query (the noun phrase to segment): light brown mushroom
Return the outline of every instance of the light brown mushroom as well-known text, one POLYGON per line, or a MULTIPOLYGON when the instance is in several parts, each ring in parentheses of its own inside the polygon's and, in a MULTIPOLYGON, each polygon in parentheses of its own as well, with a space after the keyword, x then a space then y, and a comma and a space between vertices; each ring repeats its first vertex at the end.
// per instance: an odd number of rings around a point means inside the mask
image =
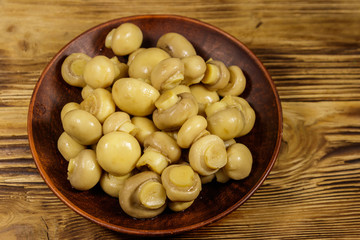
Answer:
POLYGON ((202 176, 210 175, 216 172, 226 164, 227 160, 227 155, 225 147, 223 140, 219 137, 215 135, 210 134, 203 137, 199 139, 191 145, 188 156, 189 156, 189 162, 191 167, 202 176))
POLYGON ((83 74, 85 66, 91 59, 92 58, 83 53, 72 53, 65 59, 61 67, 61 74, 65 82, 72 86, 79 87, 84 87, 86 84, 83 77, 83 74))
POLYGON ((164 132, 156 131, 147 136, 144 141, 144 152, 135 166, 139 169, 146 167, 159 174, 161 174, 164 169, 170 164, 175 163, 180 160, 181 154, 181 150, 174 139, 164 132))
POLYGON ((207 127, 207 120, 203 117, 199 115, 196 115, 186 120, 179 130, 177 134, 177 144, 182 148, 189 148, 191 144, 197 140, 198 139, 205 135, 210 134, 206 129, 207 127))
POLYGON ((165 210, 166 206, 166 195, 165 190, 161 183, 161 180, 159 175, 151 171, 145 171, 134 175, 128 178, 125 182, 122 190, 119 195, 119 202, 122 209, 125 213, 132 217, 141 219, 144 218, 151 218, 156 216, 160 214, 165 210))
POLYGON ((224 173, 230 178, 236 180, 240 180, 245 178, 249 176, 252 168, 253 160, 252 155, 248 147, 247 148, 244 144, 238 143, 231 145, 227 150, 227 162, 223 169, 224 173))
POLYGON ((103 133, 104 135, 110 132, 116 131, 125 132, 130 134, 134 136, 138 133, 138 129, 131 121, 130 116, 126 112, 118 111, 117 111, 108 116, 105 120, 103 124, 103 133))
POLYGON ((131 120, 132 123, 137 129, 135 136, 135 137, 143 147, 144 143, 144 141, 148 135, 149 136, 152 133, 159 130, 155 125, 153 122, 153 121, 146 117, 133 117, 131 120))
POLYGON ((196 84, 190 86, 190 90, 193 95, 195 98, 198 104, 199 111, 198 114, 201 115, 205 116, 205 109, 208 105, 218 101, 221 99, 220 98, 217 92, 208 89, 202 84, 196 84))
POLYGON ((184 63, 184 80, 180 83, 188 86, 199 83, 203 78, 205 74, 206 68, 206 64, 203 58, 197 55, 186 57, 185 57, 180 60, 184 63))
POLYGON ((156 65, 154 67, 150 75, 150 79, 152 86, 154 86, 157 90, 161 91, 171 89, 177 86, 183 81, 184 77, 184 65, 182 61, 178 58, 168 58, 161 61, 156 65))
POLYGON ((76 141, 69 135, 65 132, 63 132, 58 139, 57 143, 57 147, 59 151, 64 158, 64 159, 68 161, 72 158, 76 157, 79 153, 81 150, 85 149, 85 146, 80 144, 76 141))
POLYGON ((202 188, 201 181, 199 176, 189 165, 185 164, 174 164, 165 168, 161 176, 162 183, 166 191, 166 194, 169 199, 176 202, 178 201, 185 202, 195 200, 198 196, 202 188))
POLYGON ((118 198, 120 193, 122 190, 124 186, 125 180, 132 176, 132 173, 124 174, 126 175, 121 175, 117 176, 104 171, 101 176, 100 181, 100 185, 104 192, 113 197, 118 198))
POLYGON ((157 43, 157 47, 162 49, 169 53, 172 57, 181 58, 192 56, 196 55, 196 52, 192 44, 182 35, 178 33, 172 32, 171 32, 163 34, 158 40, 157 43))
POLYGON ((113 82, 115 78, 116 72, 114 63, 107 57, 103 55, 97 55, 87 62, 84 68, 83 77, 86 84, 95 89, 96 88, 106 88, 112 85, 113 82))
POLYGON ((207 65, 204 78, 200 81, 210 90, 218 90, 226 87, 227 86, 230 79, 230 73, 228 69, 223 62, 216 60, 209 60, 206 65, 207 65))
POLYGON ((230 78, 228 83, 224 88, 220 89, 217 91, 219 95, 225 97, 223 96, 230 95, 237 96, 241 94, 244 90, 246 86, 246 79, 242 71, 238 66, 233 65, 229 67, 228 68, 230 74, 230 78))
POLYGON ((167 106, 165 107, 159 107, 154 111, 152 116, 155 125, 160 129, 166 131, 170 131, 179 129, 186 120, 191 117, 197 115, 198 111, 198 106, 196 101, 192 94, 185 92, 175 96, 175 101, 172 100, 174 95, 170 93, 169 98, 161 99, 162 102, 157 101, 157 106, 167 106), (171 104, 165 103, 170 99, 171 104))
POLYGON ((75 158, 71 158, 68 164, 68 179, 73 187, 78 190, 84 191, 92 188, 99 182, 102 172, 102 170, 98 163, 97 163, 95 151, 90 149, 85 149, 81 151, 75 158))

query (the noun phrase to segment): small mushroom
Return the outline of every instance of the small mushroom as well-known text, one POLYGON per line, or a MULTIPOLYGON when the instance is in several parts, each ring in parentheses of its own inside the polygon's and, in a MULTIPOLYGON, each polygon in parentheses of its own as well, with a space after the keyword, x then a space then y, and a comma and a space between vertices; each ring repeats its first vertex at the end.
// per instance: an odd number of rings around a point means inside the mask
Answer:
POLYGON ((98 119, 100 123, 103 123, 108 116, 115 112, 115 104, 113 100, 112 95, 108 90, 102 88, 99 88, 95 89, 80 103, 81 109, 87 111, 92 114, 98 119))
POLYGON ((61 121, 63 121, 65 115, 72 110, 79 109, 81 108, 79 103, 73 102, 69 102, 65 104, 62 109, 60 114, 61 116, 61 121))
POLYGON ((105 44, 106 48, 111 48, 116 55, 120 56, 124 56, 130 54, 141 46, 143 39, 143 35, 141 29, 136 25, 132 23, 124 23, 116 28, 111 30, 106 37, 105 44))
POLYGON ((205 135, 210 134, 206 129, 207 127, 207 120, 203 117, 199 115, 196 115, 186 120, 179 130, 177 134, 177 144, 182 148, 189 148, 191 144, 197 140, 198 139, 205 135))
POLYGON ((110 59, 113 63, 115 67, 115 75, 114 79, 116 79, 128 77, 128 65, 125 63, 120 62, 118 58, 115 56, 110 59))
POLYGON ((150 76, 151 72, 156 65, 161 61, 165 59, 170 58, 170 55, 163 50, 159 48, 147 48, 137 53, 130 63, 128 72, 130 77, 135 78, 150 79, 150 76))
POLYGON ((117 198, 119 197, 119 195, 123 188, 125 180, 129 178, 129 177, 133 175, 130 173, 123 175, 116 176, 105 171, 104 171, 100 179, 100 185, 104 192, 108 194, 110 196, 117 198))
POLYGON ((142 145, 144 145, 144 141, 148 135, 149 136, 152 133, 159 130, 149 118, 143 117, 133 117, 131 120, 132 123, 137 129, 135 136, 135 137, 139 142, 142 145))
POLYGON ((116 72, 114 63, 107 57, 102 55, 97 55, 87 62, 84 68, 83 76, 86 84, 95 89, 96 88, 106 88, 112 85, 113 81, 114 81, 116 72))
POLYGON ((216 172, 226 164, 227 160, 226 149, 223 140, 219 137, 215 135, 210 134, 202 137, 192 144, 190 148, 188 156, 189 156, 189 162, 191 167, 202 176, 206 176, 212 174, 216 172))
POLYGON ((182 35, 178 33, 172 32, 168 32, 170 33, 166 33, 159 38, 157 42, 157 47, 162 49, 169 53, 172 57, 181 58, 192 56, 197 54, 192 44, 182 35))
POLYGON ((149 84, 144 81, 140 79, 130 78, 121 78, 114 83, 112 89, 112 93, 113 99, 117 107, 121 110, 135 116, 145 116, 150 115, 154 111, 155 107, 155 102, 160 95, 159 91, 149 84))
POLYGON ((249 149, 245 145, 240 143, 238 143, 231 145, 227 150, 227 162, 223 169, 224 173, 229 177, 232 179, 236 180, 240 180, 245 178, 249 176, 250 173, 252 168, 253 160, 252 155, 249 149))
POLYGON ((83 77, 83 74, 85 66, 91 59, 92 58, 83 53, 72 53, 65 59, 61 67, 61 74, 65 82, 72 86, 79 87, 84 87, 86 84, 83 77))
POLYGON ((202 188, 201 181, 199 176, 189 165, 185 164, 174 164, 165 168, 161 176, 162 183, 166 191, 166 194, 169 199, 174 202, 186 202, 195 200, 198 196, 202 188))
POLYGON ((139 158, 141 154, 141 149, 139 144, 137 140, 133 136, 128 133, 115 131, 108 133, 101 137, 96 146, 96 154, 99 165, 106 171, 114 175, 124 175, 130 173, 134 169, 139 158))
POLYGON ((216 60, 209 60, 206 65, 207 65, 204 78, 200 81, 210 90, 218 90, 226 87, 227 86, 230 79, 230 73, 228 69, 223 62, 216 60))
POLYGON ((65 114, 62 122, 63 128, 67 134, 68 134, 76 141, 80 144, 85 145, 91 145, 97 142, 102 135, 102 128, 101 124, 97 118, 90 113, 84 110, 79 109, 75 109, 65 114))
POLYGON ((156 131, 147 136, 144 141, 144 152, 138 161, 136 165, 137 168, 141 168, 145 166, 159 174, 170 164, 175 163, 180 160, 181 154, 181 150, 174 139, 164 132, 156 131))
POLYGON ((119 195, 119 202, 122 209, 125 213, 132 217, 141 219, 144 218, 151 218, 156 216, 160 214, 165 210, 166 206, 166 195, 165 190, 161 183, 161 180, 159 175, 151 171, 145 171, 134 175, 128 178, 125 182, 122 190, 119 195))
POLYGON ((206 88, 203 84, 197 84, 190 86, 190 90, 193 95, 195 98, 198 104, 199 110, 199 115, 205 115, 205 109, 208 105, 219 101, 220 99, 218 93, 215 91, 210 90, 206 88))
POLYGON ((131 121, 129 114, 126 113, 121 111, 118 111, 113 113, 107 117, 103 124, 103 133, 104 135, 110 132, 116 131, 125 132, 130 134, 134 136, 137 134, 138 129, 131 121))
POLYGON ((220 89, 217 91, 219 95, 224 97, 224 96, 228 95, 237 96, 241 94, 244 90, 246 86, 246 79, 241 69, 237 66, 234 65, 229 67, 228 68, 230 74, 230 78, 228 83, 224 88, 220 89))
POLYGON ((184 65, 184 80, 180 83, 188 86, 199 83, 203 78, 205 74, 206 68, 206 64, 203 58, 197 55, 186 57, 185 57, 181 59, 184 65))
POLYGON ((192 94, 187 92, 179 94, 180 95, 175 95, 170 92, 168 97, 162 98, 157 103, 158 108, 153 112, 153 120, 156 127, 162 130, 166 131, 170 131, 179 129, 186 120, 191 117, 197 115, 198 111, 198 106, 196 101, 192 94), (170 104, 166 103, 170 100, 170 104))
POLYGON ((154 67, 152 71, 151 72, 150 79, 152 86, 154 86, 157 90, 161 91, 171 89, 177 86, 183 81, 184 77, 184 65, 182 61, 178 58, 168 58, 161 61, 156 65, 154 67))
POLYGON ((83 191, 88 190, 92 188, 99 182, 102 172, 102 170, 98 163, 97 163, 95 151, 90 149, 85 149, 80 152, 75 158, 71 158, 68 164, 68 179, 70 183, 75 189, 83 191))
POLYGON ((76 141, 69 135, 65 132, 63 132, 58 139, 57 143, 57 147, 59 151, 64 158, 64 159, 68 161, 72 158, 76 157, 79 153, 81 150, 85 149, 85 146, 80 144, 76 141))

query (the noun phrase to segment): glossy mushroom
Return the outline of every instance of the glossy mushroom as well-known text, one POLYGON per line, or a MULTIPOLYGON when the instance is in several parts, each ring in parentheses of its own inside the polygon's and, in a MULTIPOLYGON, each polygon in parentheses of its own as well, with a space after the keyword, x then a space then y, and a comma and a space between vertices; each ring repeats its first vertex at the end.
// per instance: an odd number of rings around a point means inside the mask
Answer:
POLYGON ((198 111, 198 106, 196 101, 192 94, 187 92, 175 95, 170 92, 166 97, 162 98, 156 102, 157 108, 153 113, 153 120, 156 127, 162 130, 166 131, 170 131, 179 129, 186 120, 191 117, 197 115, 198 111))
POLYGON ((112 93, 113 99, 117 107, 121 110, 135 116, 145 116, 150 115, 154 111, 155 107, 155 102, 160 95, 159 91, 149 84, 144 81, 140 79, 132 78, 121 78, 114 83, 112 89, 112 93))
POLYGON ((228 69, 222 61, 214 60, 209 60, 206 64, 207 66, 204 77, 201 81, 209 90, 218 90, 226 87, 227 86, 230 79, 230 73, 228 69))
POLYGON ((72 110, 79 109, 81 108, 79 103, 73 102, 69 102, 65 104, 62 109, 60 115, 61 121, 63 121, 65 115, 72 110))
POLYGON ((184 79, 184 65, 182 61, 178 58, 168 58, 161 61, 156 65, 154 67, 151 72, 150 77, 151 84, 158 90, 161 91, 171 89, 179 85, 184 79))
POLYGON ((110 86, 113 82, 115 78, 116 72, 114 64, 108 57, 101 55, 97 55, 87 62, 84 68, 83 76, 86 84, 95 89, 96 88, 106 88, 110 86))
POLYGON ((220 98, 217 92, 208 89, 202 84, 196 84, 190 86, 190 90, 193 95, 195 98, 198 104, 199 111, 199 115, 205 115, 205 109, 208 105, 218 101, 221 99, 220 98))
POLYGON ((182 35, 178 33, 173 32, 169 32, 162 35, 158 40, 156 45, 157 47, 162 49, 169 53, 172 57, 181 58, 192 56, 197 54, 192 44, 182 35))
POLYGON ((253 160, 252 155, 248 147, 247 148, 244 144, 238 143, 231 145, 227 150, 227 162, 223 169, 224 173, 230 178, 236 180, 240 180, 245 178, 249 176, 252 168, 253 160))
POLYGON ((186 57, 185 57, 181 59, 184 65, 184 80, 180 83, 188 86, 199 83, 201 81, 205 74, 206 68, 206 64, 204 60, 201 56, 197 55, 186 57))
POLYGON ((228 95, 237 96, 241 94, 244 90, 246 86, 246 79, 242 71, 238 66, 233 65, 229 67, 228 68, 230 74, 230 78, 228 83, 224 88, 220 89, 217 91, 219 95, 224 97, 224 96, 228 95))
POLYGON ((119 196, 119 202, 122 209, 125 213, 132 217, 141 219, 144 218, 151 218, 156 216, 160 214, 165 210, 166 206, 166 195, 165 190, 161 183, 161 180, 159 175, 151 171, 145 171, 134 175, 128 178, 125 182, 122 190, 119 196))
POLYGON ((153 121, 148 118, 144 117, 135 117, 131 118, 131 120, 132 123, 137 129, 135 136, 135 137, 143 147, 144 143, 144 141, 148 135, 149 136, 152 133, 159 130, 154 124, 153 121))
POLYGON ((191 144, 197 140, 199 138, 200 138, 205 135, 210 134, 206 129, 207 127, 207 120, 203 117, 199 115, 196 115, 186 120, 179 130, 177 134, 177 144, 182 148, 189 148, 191 144))
POLYGON ((76 157, 79 153, 81 150, 85 149, 85 146, 80 144, 76 141, 69 135, 65 132, 63 132, 58 139, 57 143, 57 147, 59 151, 64 158, 64 159, 68 161, 72 158, 76 157))
POLYGON ((84 69, 87 62, 91 60, 91 57, 83 53, 73 53, 66 57, 61 67, 61 74, 65 82, 72 86, 79 87, 84 87, 86 84, 84 80, 83 75, 84 69))
POLYGON ((129 114, 126 113, 121 111, 118 111, 113 113, 107 117, 103 124, 103 133, 104 135, 108 133, 116 131, 125 132, 130 134, 134 136, 137 134, 138 129, 131 121, 129 114))
POLYGON ((123 175, 119 175, 119 176, 111 174, 105 171, 104 171, 101 176, 100 181, 100 185, 103 191, 109 195, 110 196, 117 198, 119 197, 119 194, 122 190, 126 179, 133 175, 130 173, 123 175))
POLYGON ((140 169, 146 167, 159 174, 170 164, 175 163, 180 159, 181 154, 181 150, 174 139, 164 132, 156 131, 147 136, 144 141, 144 153, 137 162, 136 167, 140 169))

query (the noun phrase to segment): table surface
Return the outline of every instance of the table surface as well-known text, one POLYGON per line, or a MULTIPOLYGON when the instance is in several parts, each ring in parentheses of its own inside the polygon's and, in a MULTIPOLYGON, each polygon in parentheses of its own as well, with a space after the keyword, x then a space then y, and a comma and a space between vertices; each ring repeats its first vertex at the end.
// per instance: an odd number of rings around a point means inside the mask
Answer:
POLYGON ((242 1, 230 0, 206 0, 180 1, 176 0, 128 1, 120 0, 86 1, 76 0, 70 1, 0 0, 0 213, 0 239, 117 239, 132 239, 132 237, 117 233, 97 225, 74 212, 56 197, 46 185, 36 169, 30 150, 27 135, 27 112, 33 89, 43 69, 50 60, 65 44, 84 31, 105 21, 125 16, 143 14, 175 14, 196 18, 219 27, 239 39, 254 52, 267 68, 275 83, 282 103, 284 126, 282 146, 278 159, 269 176, 255 194, 243 205, 221 220, 197 230, 175 236, 177 239, 360 239, 360 15, 360 2, 356 0, 342 1, 338 0, 324 1, 303 0, 299 1, 267 0, 242 1))

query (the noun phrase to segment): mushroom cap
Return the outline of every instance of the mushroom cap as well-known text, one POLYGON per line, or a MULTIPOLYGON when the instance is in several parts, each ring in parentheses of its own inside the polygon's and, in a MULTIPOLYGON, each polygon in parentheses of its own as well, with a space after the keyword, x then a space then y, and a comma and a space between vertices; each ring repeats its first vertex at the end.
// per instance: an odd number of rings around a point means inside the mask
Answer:
POLYGON ((207 69, 205 73, 205 75, 202 81, 204 82, 207 77, 207 74, 209 74, 208 70, 212 69, 208 66, 211 65, 212 65, 218 69, 219 73, 218 77, 214 82, 207 84, 205 84, 208 89, 211 90, 218 90, 223 88, 226 87, 230 79, 230 73, 228 69, 223 62, 216 60, 212 60, 207 62, 207 69))
POLYGON ((179 85, 184 78, 184 65, 182 61, 178 58, 168 58, 159 62, 152 70, 150 75, 150 79, 152 86, 153 86, 158 90, 166 90, 171 89, 179 85))
POLYGON ((145 138, 144 143, 144 148, 151 147, 157 150, 169 159, 170 163, 172 163, 176 162, 180 159, 181 155, 181 150, 179 146, 177 144, 175 140, 166 133, 165 132, 155 131, 145 138))
POLYGON ((162 213, 166 209, 166 204, 165 204, 159 208, 154 209, 148 208, 142 205, 139 198, 139 193, 142 185, 148 182, 155 182, 160 183, 161 179, 159 175, 154 172, 150 171, 145 171, 134 175, 126 179, 122 190, 119 195, 119 201, 120 205, 124 212, 133 217, 138 218, 151 218, 156 216, 162 213))
POLYGON ((160 129, 166 131, 170 131, 179 129, 186 120, 191 117, 197 115, 198 111, 198 105, 195 99, 191 93, 185 92, 179 94, 180 100, 176 104, 169 108, 162 111, 159 111, 157 108, 153 113, 153 120, 155 125, 160 129))
POLYGON ((179 130, 177 136, 177 144, 182 148, 188 148, 193 142, 200 134, 202 131, 206 130, 207 124, 207 120, 203 117, 199 115, 196 115, 186 120, 179 130))
POLYGON ((163 49, 167 52, 173 57, 181 58, 196 55, 196 52, 192 44, 182 35, 178 33, 173 32, 169 32, 164 34, 159 38, 156 46, 159 48, 163 49))
POLYGON ((233 65, 229 67, 228 68, 230 74, 230 78, 228 84, 224 88, 217 91, 219 95, 225 97, 223 96, 230 95, 237 96, 241 94, 244 90, 246 86, 246 79, 242 71, 238 66, 233 65))
POLYGON ((245 145, 240 143, 238 143, 231 145, 227 150, 227 156, 228 160, 226 165, 224 166, 223 170, 226 175, 232 179, 236 180, 240 180, 246 178, 250 173, 252 168, 253 160, 252 155, 250 151, 245 145))

